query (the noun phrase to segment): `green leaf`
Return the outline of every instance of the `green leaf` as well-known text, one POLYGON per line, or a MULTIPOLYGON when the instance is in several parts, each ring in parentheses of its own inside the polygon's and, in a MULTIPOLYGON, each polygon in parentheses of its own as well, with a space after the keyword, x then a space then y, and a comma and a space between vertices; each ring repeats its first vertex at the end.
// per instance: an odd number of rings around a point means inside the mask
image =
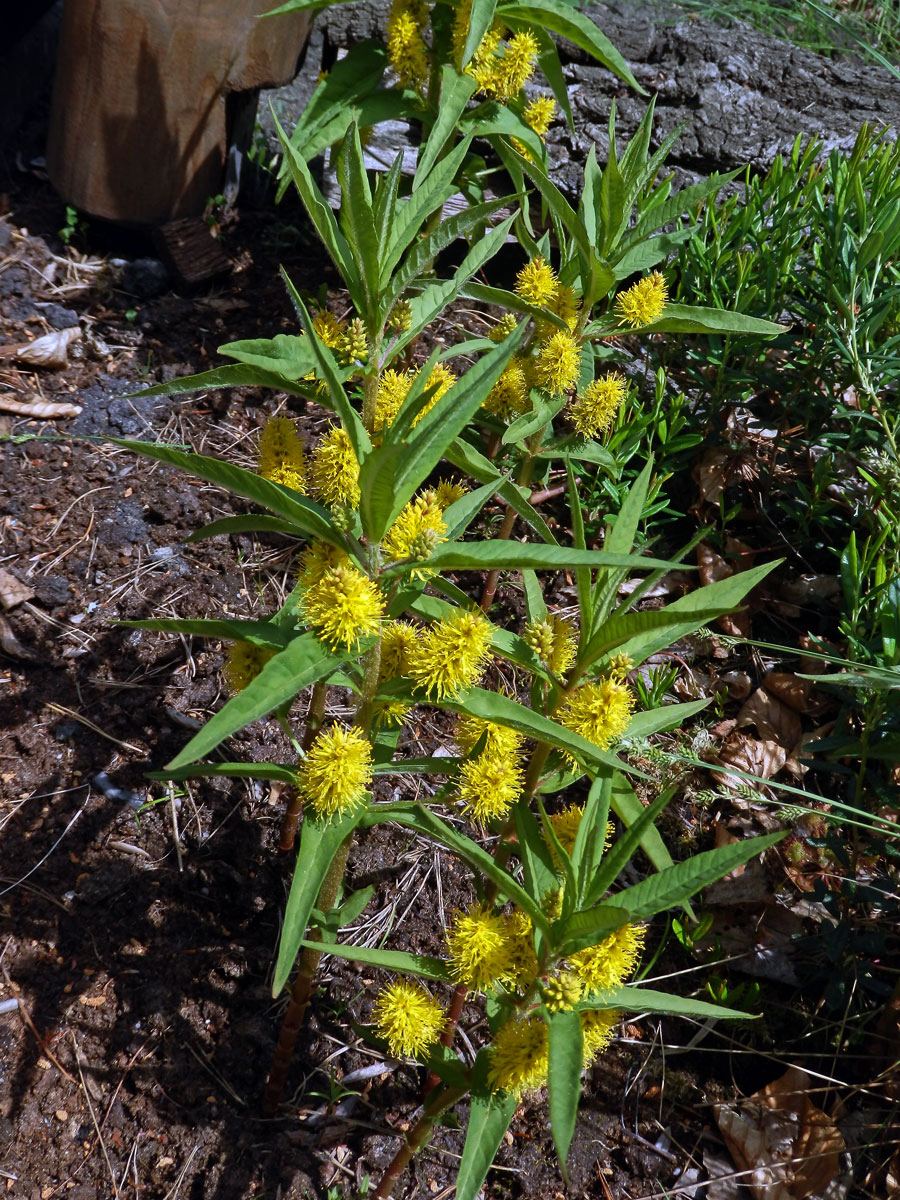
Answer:
POLYGON ((578 1010, 619 1010, 631 1012, 646 1012, 679 1015, 708 1019, 752 1019, 749 1014, 707 1002, 638 987, 626 985, 596 993, 579 1003, 578 1010))
POLYGON ((559 881, 551 853, 537 820, 525 801, 515 804, 513 814, 518 844, 518 853, 522 863, 526 887, 530 894, 537 897, 545 897, 549 891, 558 891, 559 881))
POLYGON ((624 252, 645 241, 652 233, 673 221, 682 214, 688 212, 708 196, 715 193, 742 173, 743 167, 724 174, 715 173, 708 178, 680 190, 673 196, 659 204, 654 206, 643 216, 639 218, 634 228, 629 231, 623 246, 624 252))
MULTIPOLYGON (((647 808, 643 806, 628 782, 618 773, 613 779, 610 798, 611 805, 617 810, 621 807, 626 809, 631 819, 626 821, 626 830, 602 856, 598 867, 588 884, 584 897, 586 903, 592 905, 597 904, 612 886, 647 836, 648 831, 656 832, 656 820, 675 794, 673 788, 665 789, 647 808), (624 796, 626 803, 620 803, 624 796)), ((657 870, 667 870, 674 864, 666 851, 665 859, 657 870)), ((617 899, 613 896, 611 903, 616 905, 617 899)))
POLYGON ((717 881, 737 867, 742 865, 785 837, 788 831, 752 838, 703 852, 670 867, 616 894, 612 900, 617 907, 627 908, 633 920, 642 920, 680 904, 705 887, 717 881))
POLYGON ((218 348, 218 353, 246 364, 262 368, 266 371, 292 381, 300 380, 316 368, 317 362, 310 339, 306 335, 279 334, 272 338, 251 339, 227 343, 218 348))
POLYGON ((182 781, 188 779, 218 777, 262 779, 292 784, 297 782, 297 772, 295 768, 285 764, 219 762, 212 764, 193 764, 173 770, 147 772, 146 777, 150 779, 169 781, 182 781))
MULTIPOLYGON (((450 138, 458 132, 460 120, 477 86, 476 80, 468 74, 461 74, 452 62, 445 62, 442 66, 438 113, 421 154, 416 169, 416 178, 424 178, 433 168, 450 138)), ((476 6, 484 7, 484 0, 474 0, 473 17, 477 20, 476 6)))
MULTIPOLYGON (((494 20, 497 0, 472 0, 469 18, 469 25, 460 65, 465 68, 468 64, 494 20)), ((444 98, 442 89, 441 97, 442 103, 444 98)))
POLYGON ((548 1020, 549 1054, 548 1072, 550 1125, 555 1147, 564 1173, 567 1156, 574 1132, 580 1095, 583 1057, 583 1041, 581 1019, 578 1011, 561 1011, 550 1015, 548 1020))
POLYGON ((585 441, 579 434, 573 433, 562 436, 546 439, 536 457, 540 459, 556 460, 561 457, 577 461, 584 461, 601 466, 611 473, 615 471, 617 466, 616 459, 606 447, 595 441, 585 441))
POLYGON ((257 676, 204 725, 188 744, 166 767, 173 770, 205 756, 229 736, 290 700, 307 686, 321 679, 326 679, 340 667, 343 659, 329 650, 310 632, 294 638, 285 649, 267 662, 257 676))
POLYGON ((521 338, 521 325, 518 330, 477 361, 421 420, 408 444, 406 457, 400 463, 395 481, 395 501, 391 519, 395 518, 429 474, 438 464, 447 449, 469 422, 517 349, 521 338))
POLYGON ((788 331, 790 327, 762 319, 714 308, 667 303, 662 316, 641 328, 642 336, 660 332, 703 333, 734 333, 765 337, 772 337, 788 331))
POLYGON ((379 263, 385 255, 392 239, 395 221, 400 182, 404 156, 402 150, 399 150, 389 171, 376 177, 373 205, 373 215, 378 246, 379 263))
POLYGON ((642 778, 643 772, 624 764, 611 753, 600 749, 590 742, 548 718, 506 696, 479 688, 471 688, 459 698, 448 698, 442 701, 442 706, 453 711, 480 717, 517 730, 537 740, 573 754, 579 759, 603 769, 623 769, 642 778))
POLYGON ((590 18, 563 0, 541 0, 540 4, 517 3, 499 5, 496 16, 515 30, 525 30, 538 26, 560 35, 581 48, 640 93, 646 95, 645 89, 637 82, 621 54, 590 18))
POLYGON ((597 778, 592 782, 589 793, 577 831, 571 855, 571 859, 577 882, 577 899, 580 906, 604 854, 612 793, 613 776, 607 774, 597 778))
MULTIPOLYGON (((634 546, 653 472, 653 458, 650 457, 644 468, 631 485, 612 526, 604 540, 604 548, 611 553, 628 554, 634 546)), ((598 572, 594 588, 592 629, 599 621, 605 621, 614 603, 620 586, 627 576, 628 570, 608 568, 598 572)))
POLYGON ((553 943, 561 955, 573 954, 582 949, 598 945, 613 933, 629 922, 629 910, 615 906, 615 896, 610 902, 574 913, 569 917, 554 922, 552 930, 553 943))
POLYGON ((556 44, 544 28, 538 24, 532 30, 539 43, 538 65, 547 81, 568 125, 570 132, 575 133, 574 121, 568 89, 562 69, 556 44))
POLYGON ((627 735, 630 740, 644 739, 655 733, 678 728, 689 718, 709 705, 711 698, 704 698, 697 701, 666 705, 653 709, 633 714, 630 721, 627 735))
POLYGON ((290 175, 311 220, 328 253, 342 277, 355 304, 361 312, 365 306, 362 284, 354 262, 351 248, 340 228, 333 212, 315 182, 303 157, 294 147, 285 134, 273 111, 273 117, 290 175))
POLYGON ((234 619, 198 619, 158 618, 144 620, 120 621, 116 624, 133 628, 140 628, 161 632, 172 632, 187 636, 197 636, 247 642, 253 645, 281 650, 289 644, 294 635, 271 622, 234 619))
MULTIPOLYGON (((646 810, 628 781, 620 771, 613 776, 611 804, 616 814, 628 830, 642 818, 646 810)), ((651 823, 644 823, 639 839, 641 848, 657 871, 663 871, 672 866, 672 859, 667 847, 655 825, 651 823)), ((683 905, 689 915, 693 916, 690 904, 683 905)), ((600 894, 592 890, 591 896, 598 898, 600 894)))
POLYGON ((346 549, 345 539, 333 526, 327 510, 291 489, 264 479, 257 474, 225 461, 181 450, 164 444, 135 441, 128 439, 108 438, 107 440, 128 450, 169 464, 220 486, 233 493, 255 502, 290 521, 298 531, 346 549))
POLYGON ((527 568, 542 570, 566 570, 580 567, 597 567, 612 566, 635 570, 650 569, 674 565, 664 560, 659 560, 634 554, 618 554, 605 551, 580 550, 573 547, 541 545, 512 542, 502 538, 488 541, 445 543, 437 547, 433 553, 430 562, 441 570, 466 569, 494 569, 505 570, 527 568))
POLYGON ((277 997, 288 979, 308 926, 311 912, 316 903, 320 889, 335 856, 343 843, 352 833, 365 810, 361 805, 354 812, 344 813, 341 817, 325 821, 306 816, 302 823, 300 845, 284 918, 272 986, 272 997, 277 997))
MULTIPOLYGON (((478 1200, 483 1183, 516 1110, 518 1103, 516 1096, 506 1093, 496 1093, 488 1091, 486 1082, 472 1094, 465 1142, 456 1180, 455 1200, 478 1200)), ((475 1071, 486 1078, 489 1055, 483 1050, 476 1060, 475 1071)))
MULTIPOLYGON (((578 483, 571 461, 566 459, 566 467, 569 502, 574 546, 583 553, 586 549, 583 513, 580 498, 578 494, 578 483)), ((591 573, 590 567, 582 565, 575 568, 580 617, 583 629, 590 629, 592 622, 592 606, 591 573)), ((580 640, 584 642, 583 632, 580 640)))
POLYGON ((598 230, 602 230, 600 241, 596 248, 601 257, 607 255, 628 216, 626 209, 626 186, 614 157, 612 146, 609 159, 602 174, 597 202, 598 206, 597 219, 598 230))
MULTIPOLYGON (((257 386, 265 387, 295 395, 305 395, 309 388, 270 370, 265 370, 253 364, 231 364, 208 371, 158 384, 127 394, 132 397, 164 396, 214 388, 257 386)), ((224 351, 226 347, 221 347, 220 352, 224 351)))
POLYGON ((331 351, 319 337, 315 330, 308 309, 282 266, 281 273, 292 302, 303 323, 317 362, 318 373, 328 386, 331 401, 347 434, 358 462, 362 466, 372 447, 370 438, 359 416, 351 404, 344 390, 340 371, 331 351))
POLYGON ((445 459, 483 484, 496 481, 498 495, 514 508, 516 512, 538 535, 546 544, 557 545, 557 539, 541 515, 530 503, 517 486, 499 473, 493 463, 467 441, 457 438, 444 452, 445 459))
MULTIPOLYGON (((325 949, 325 953, 343 959, 362 963, 396 973, 412 975, 437 981, 450 981, 451 977, 447 963, 440 959, 399 951, 386 950, 373 947, 329 943, 325 949)), ((299 946, 314 949, 321 949, 322 943, 301 938, 299 946)))
POLYGON ((355 252, 354 256, 357 272, 362 282, 367 305, 361 311, 370 326, 374 322, 379 280, 379 247, 370 187, 364 166, 358 128, 354 122, 348 130, 337 156, 336 172, 342 195, 339 223, 350 245, 355 252))
POLYGON ((731 576, 700 588, 657 611, 616 614, 597 631, 588 647, 589 662, 613 648, 618 648, 639 664, 648 657, 720 616, 735 610, 747 594, 778 565, 778 560, 731 576), (620 635, 627 632, 625 639, 620 635))
POLYGON ((547 609, 542 590, 536 574, 533 570, 526 568, 521 571, 525 595, 527 616, 529 622, 541 621, 547 619, 547 609))
POLYGON ((375 765, 374 771, 375 775, 384 774, 428 774, 445 775, 452 774, 464 759, 450 756, 408 759, 395 759, 375 765))
POLYGON ((548 426, 566 404, 566 397, 546 399, 536 390, 531 393, 534 404, 532 411, 520 415, 507 427, 502 436, 502 444, 507 445, 523 441, 534 433, 548 426))
POLYGON ((192 543, 216 536, 255 532, 279 533, 295 537, 301 536, 302 532, 291 522, 282 518, 263 514, 248 514, 225 518, 212 522, 195 530, 185 539, 186 543, 192 543))
POLYGON ((549 923, 540 906, 514 878, 498 865, 493 856, 476 843, 459 832, 429 809, 414 803, 371 805, 362 822, 367 826, 389 820, 405 826, 434 839, 451 850, 472 867, 495 883, 501 895, 515 903, 529 915, 535 925, 546 933, 549 929, 549 923))
POLYGON ((566 331, 567 327, 562 318, 547 309, 529 303, 515 293, 502 288, 488 285, 472 279, 462 290, 462 294, 470 298, 486 304, 492 304, 559 328, 566 331))

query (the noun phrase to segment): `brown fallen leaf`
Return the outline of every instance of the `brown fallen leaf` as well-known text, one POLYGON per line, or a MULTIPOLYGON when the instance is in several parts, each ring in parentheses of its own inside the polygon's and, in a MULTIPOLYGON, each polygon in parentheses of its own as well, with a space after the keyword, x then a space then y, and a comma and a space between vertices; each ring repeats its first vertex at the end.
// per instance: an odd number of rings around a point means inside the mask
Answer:
POLYGON ((20 604, 33 598, 36 593, 14 575, 0 567, 0 602, 7 611, 20 604))
POLYGON ((801 678, 791 672, 769 672, 762 681, 762 687, 796 712, 802 714, 808 710, 809 704, 811 685, 809 680, 801 678))
POLYGON ((743 704, 738 714, 737 723, 739 728, 754 724, 762 739, 777 742, 790 755, 799 743, 802 735, 802 723, 797 713, 763 686, 757 689, 743 704))
POLYGON ((756 1200, 811 1200, 818 1198, 842 1200, 848 1187, 841 1179, 840 1155, 846 1150, 844 1140, 831 1117, 813 1104, 809 1097, 810 1080, 806 1072, 792 1066, 780 1077, 752 1096, 738 1108, 722 1104, 714 1106, 714 1113, 722 1135, 738 1169, 751 1173, 744 1176, 744 1182, 756 1200))
POLYGON ((60 330, 55 330, 28 343, 2 347, 1 357, 13 357, 27 365, 53 368, 62 368, 68 365, 69 344, 82 338, 80 326, 73 326, 60 330))
MULTIPOLYGON (((781 770, 788 758, 788 751, 777 742, 769 740, 758 740, 736 731, 715 754, 707 760, 724 767, 733 767, 765 781, 771 778, 781 770)), ((759 791, 761 785, 733 774, 726 773, 716 773, 716 781, 730 790, 738 791, 748 786, 755 786, 759 791)))
POLYGON ((62 417, 74 417, 81 413, 81 407, 67 403, 38 400, 30 402, 25 402, 18 399, 14 393, 1 393, 0 398, 0 410, 17 414, 36 419, 50 419, 62 417))
MULTIPOLYGON (((734 568, 706 542, 701 542, 697 548, 698 573, 701 584, 705 586, 729 578, 735 574, 734 568)), ((717 623, 729 636, 748 637, 751 631, 751 618, 748 612, 739 612, 718 618, 717 623)))

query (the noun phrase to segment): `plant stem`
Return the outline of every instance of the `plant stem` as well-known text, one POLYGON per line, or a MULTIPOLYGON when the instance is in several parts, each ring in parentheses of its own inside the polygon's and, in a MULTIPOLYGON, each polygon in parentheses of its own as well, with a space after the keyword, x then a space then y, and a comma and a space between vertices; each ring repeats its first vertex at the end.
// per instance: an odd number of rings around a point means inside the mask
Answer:
POLYGON ((467 1094, 467 1089, 444 1087, 426 1107, 421 1118, 407 1134, 403 1144, 386 1169, 372 1195, 372 1200, 388 1200, 400 1176, 413 1157, 429 1140, 435 1123, 441 1114, 467 1094))
MULTIPOLYGON (((302 743, 302 749, 308 752, 321 726, 324 718, 327 687, 325 681, 317 681, 313 687, 302 743)), ((296 788, 292 788, 280 828, 279 853, 287 853, 291 851, 295 841, 302 805, 302 800, 296 788)))
MULTIPOLYGON (((262 1107, 264 1117, 274 1116, 281 1100, 288 1071, 298 1035, 311 997, 313 981, 322 953, 305 947, 298 960, 298 971, 291 990, 290 1000, 282 1025, 267 1082, 262 1107)), ((334 907, 342 881, 353 836, 345 840, 332 861, 319 892, 317 905, 324 913, 334 907)), ((309 939, 318 940, 318 932, 312 931, 309 939)))

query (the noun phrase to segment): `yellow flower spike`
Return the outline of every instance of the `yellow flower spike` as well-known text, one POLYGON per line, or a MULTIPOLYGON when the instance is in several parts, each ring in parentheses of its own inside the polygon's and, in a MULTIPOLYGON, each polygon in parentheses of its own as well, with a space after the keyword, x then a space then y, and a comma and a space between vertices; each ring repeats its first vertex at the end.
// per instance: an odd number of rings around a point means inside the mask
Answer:
POLYGON ((542 995, 545 1006, 549 1012, 571 1011, 582 997, 582 985, 578 978, 568 972, 563 972, 555 976, 548 978, 542 986, 542 995))
POLYGON ((603 749, 624 735, 629 726, 634 700, 633 694, 625 684, 613 679, 603 679, 595 683, 588 683, 569 696, 556 715, 562 725, 603 749))
POLYGON ((340 340, 338 348, 351 362, 365 362, 369 351, 365 325, 362 318, 356 317, 350 321, 345 333, 340 340))
POLYGON ((602 1050, 606 1048, 612 1040, 615 1028, 621 1016, 616 1010, 586 1010, 581 1012, 583 1065, 588 1066, 602 1050))
POLYGON ((490 622, 480 614, 469 610, 462 610, 431 626, 422 637, 410 656, 410 675, 418 687, 425 691, 430 698, 440 700, 472 686, 478 681, 490 656, 490 648, 493 632, 490 622))
POLYGON ((635 330, 658 319, 662 314, 668 298, 667 287, 664 276, 656 270, 616 296, 614 308, 619 323, 635 330))
POLYGON ((627 924, 602 941, 599 945, 582 950, 569 957, 568 962, 570 970, 582 983, 585 995, 619 986, 632 974, 639 961, 644 946, 645 930, 643 926, 627 924))
POLYGON ((504 369, 500 376, 488 393, 483 406, 486 411, 504 421, 509 422, 527 409, 529 393, 526 371, 519 356, 514 356, 504 369))
POLYGON ((489 339, 495 343, 499 343, 505 340, 518 326, 518 321, 515 314, 510 312, 504 314, 488 334, 489 339))
POLYGON ((538 964, 534 948, 534 931, 531 919, 522 909, 515 908, 510 912, 503 915, 504 925, 510 948, 510 952, 513 965, 513 983, 518 988, 527 988, 534 980, 537 974, 538 964))
POLYGON ((631 656, 626 653, 617 653, 609 658, 606 670, 607 674, 613 679, 622 681, 634 668, 635 664, 631 656))
POLYGON ((341 426, 332 426, 313 453, 309 474, 313 495, 329 507, 345 504, 353 508, 359 504, 360 494, 358 481, 360 469, 348 435, 341 426))
POLYGON ((443 397, 458 380, 452 370, 442 363, 437 363, 426 380, 425 390, 436 387, 436 390, 416 416, 413 422, 413 426, 417 425, 439 402, 443 397))
POLYGON ((376 634, 379 630, 384 603, 378 588, 368 577, 351 565, 335 567, 324 572, 321 578, 304 592, 300 607, 304 617, 320 639, 334 648, 341 644, 349 649, 362 637, 376 634))
POLYGON ((324 309, 319 311, 313 319, 313 328, 322 342, 332 350, 340 349, 344 340, 347 328, 346 322, 339 320, 330 310, 324 309))
POLYGON ((418 629, 408 622, 398 620, 388 623, 383 630, 381 646, 380 673, 380 680, 390 680, 407 674, 409 669, 410 656, 417 643, 419 635, 418 629))
POLYGON ((413 383, 414 373, 406 371, 400 372, 388 368, 380 377, 376 394, 374 425, 375 431, 391 425, 398 413, 413 383))
POLYGON ((401 84, 422 92, 427 88, 429 76, 429 55, 423 39, 423 32, 428 20, 428 12, 425 4, 414 0, 392 0, 386 30, 386 45, 389 61, 401 84))
POLYGON ((511 981, 515 974, 514 957, 504 918, 479 905, 474 905, 465 913, 457 912, 447 935, 451 972, 454 979, 471 991, 484 991, 496 985, 511 981))
POLYGON ((306 589, 312 587, 320 582, 326 572, 336 567, 351 565, 350 557, 346 552, 327 542, 312 542, 300 555, 300 569, 298 580, 306 589))
POLYGON ((242 691, 259 673, 268 661, 278 652, 274 649, 245 642, 234 642, 227 647, 223 672, 228 687, 235 693, 242 691))
POLYGON ((556 614, 550 614, 543 620, 530 622, 523 632, 523 639, 557 676, 563 676, 574 663, 577 651, 578 637, 577 630, 573 622, 556 614))
MULTIPOLYGON (((442 510, 434 492, 428 490, 408 503, 398 516, 384 538, 382 546, 385 555, 391 562, 399 562, 410 559, 425 563, 437 545, 446 540, 447 526, 443 519, 442 510)), ((413 577, 425 578, 434 572, 415 567, 411 572, 413 577)))
POLYGON ((582 351, 579 345, 568 332, 558 331, 541 344, 534 366, 535 374, 538 384, 553 396, 569 390, 574 387, 578 380, 580 372, 582 351))
POLYGON ((395 304, 391 311, 388 321, 388 325, 391 330, 397 334, 401 334, 406 332, 410 329, 412 321, 412 310, 409 301, 405 299, 400 299, 395 304))
POLYGON ((550 305, 556 299, 560 285, 557 275, 540 255, 529 261, 517 274, 514 291, 525 301, 534 305, 550 305))
POLYGON ((374 1004, 372 1014, 377 1034, 387 1042, 390 1053, 396 1057, 414 1057, 423 1053, 440 1038, 445 1021, 443 1008, 422 985, 405 980, 398 980, 380 993, 374 1004))
POLYGON ((513 35, 508 41, 498 69, 498 78, 495 84, 495 95, 498 100, 506 101, 516 96, 535 71, 539 46, 535 34, 528 29, 513 35))
MULTIPOLYGON (((572 805, 549 817, 549 821, 557 838, 565 851, 570 855, 573 851, 577 832, 584 814, 584 806, 572 805)), ((612 823, 608 821, 605 833, 604 846, 604 852, 608 847, 615 830, 612 823)))
POLYGON ((371 784, 373 773, 370 741, 356 728, 345 729, 335 725, 330 730, 320 732, 298 769, 298 789, 316 817, 331 817, 354 809, 362 802, 371 784))
POLYGON ((265 479, 281 484, 301 493, 306 493, 307 487, 305 457, 303 444, 291 420, 285 417, 274 417, 267 421, 260 435, 258 458, 258 472, 265 479))
POLYGON ((526 106, 523 113, 523 119, 535 133, 543 139, 556 115, 556 102, 553 96, 547 93, 542 93, 530 101, 526 106))
POLYGON ((518 1098, 543 1086, 547 1082, 548 1064, 548 1031, 546 1023, 538 1016, 509 1021, 497 1031, 492 1049, 488 1081, 492 1090, 509 1092, 518 1098))
POLYGON ((390 728, 401 728, 406 719, 415 706, 400 700, 389 700, 379 703, 376 707, 374 720, 377 727, 386 726, 390 728))
POLYGON ((525 737, 518 731, 475 716, 461 715, 458 720, 454 738, 463 753, 467 755, 472 753, 482 736, 485 736, 484 753, 495 755, 513 755, 520 749, 525 737))
POLYGON ((598 379, 591 381, 569 408, 569 417, 576 431, 584 437, 593 437, 609 428, 627 394, 627 381, 621 373, 613 371, 598 379))
POLYGON ((466 814, 485 826, 491 821, 505 817, 522 792, 523 782, 523 772, 516 758, 507 754, 498 754, 485 751, 476 758, 465 761, 460 769, 458 794, 464 803, 466 814))
POLYGON ((451 505, 467 494, 467 489, 462 485, 452 480, 439 480, 433 489, 436 500, 442 512, 446 511, 451 505))

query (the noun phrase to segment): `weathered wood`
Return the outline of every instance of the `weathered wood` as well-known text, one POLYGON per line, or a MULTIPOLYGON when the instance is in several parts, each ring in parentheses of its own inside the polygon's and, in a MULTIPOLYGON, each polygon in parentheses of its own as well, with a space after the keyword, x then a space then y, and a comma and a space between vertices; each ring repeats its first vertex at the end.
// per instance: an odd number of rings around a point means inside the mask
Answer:
POLYGON ((292 78, 308 31, 309 18, 306 12, 259 21, 258 15, 275 6, 268 0, 66 0, 53 98, 47 157, 51 180, 66 201, 95 216, 121 222, 153 225, 202 212, 207 198, 220 192, 229 132, 227 95, 285 83, 292 78))

